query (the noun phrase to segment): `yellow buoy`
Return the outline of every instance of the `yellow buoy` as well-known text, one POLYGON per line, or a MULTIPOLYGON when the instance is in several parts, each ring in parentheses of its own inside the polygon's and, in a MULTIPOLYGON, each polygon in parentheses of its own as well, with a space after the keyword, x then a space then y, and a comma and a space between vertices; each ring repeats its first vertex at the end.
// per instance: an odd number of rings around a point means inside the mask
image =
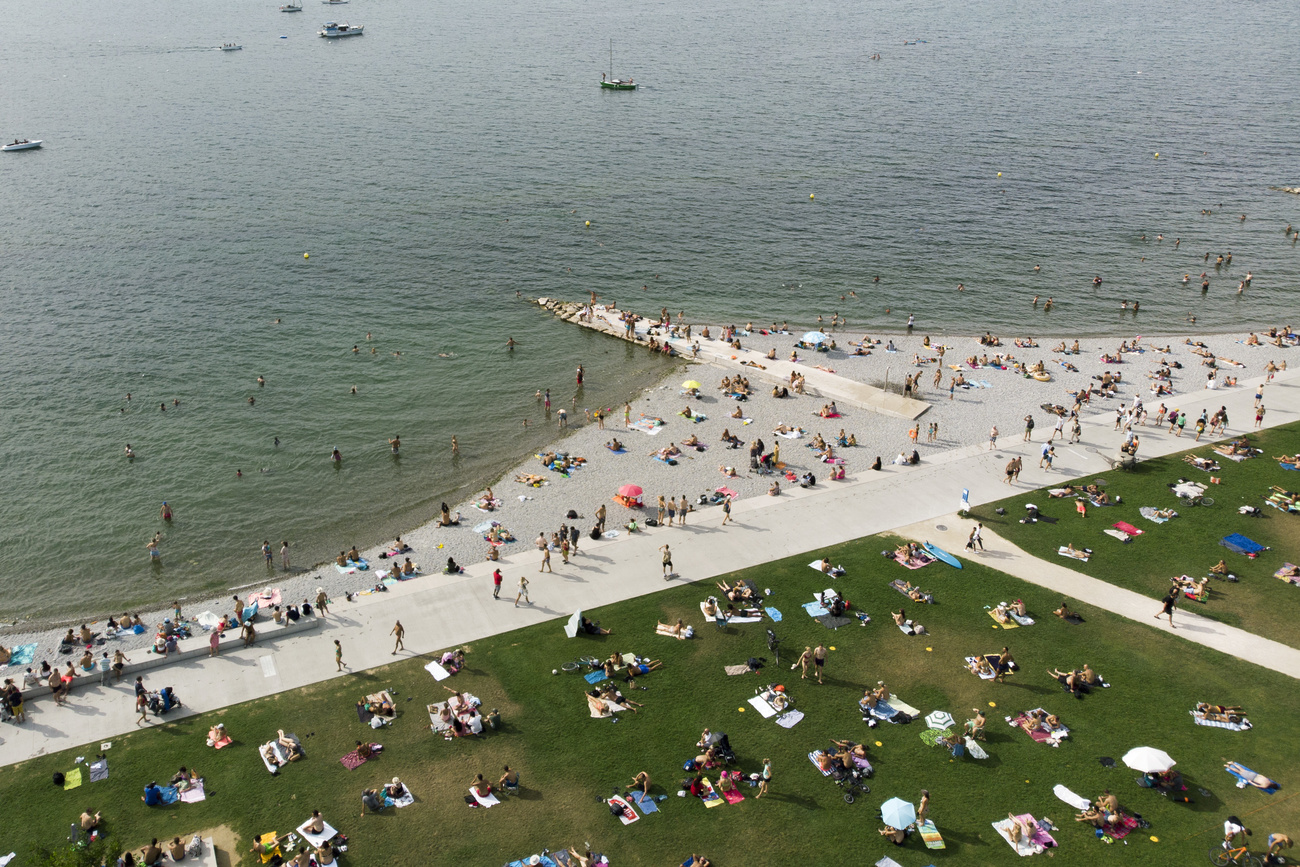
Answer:
POLYGON ((585 222, 585 226, 589 227, 590 226, 590 222, 589 220, 585 222))
POLYGON ((309 253, 304 253, 303 256, 304 259, 308 259, 309 257, 309 253))
POLYGON ((1154 155, 1154 158, 1157 159, 1159 158, 1159 154, 1157 151, 1154 155))
POLYGON ((997 175, 998 178, 1002 177, 1002 173, 1000 172, 998 172, 997 175))
POLYGON ((810 200, 811 200, 815 198, 815 194, 810 194, 810 200))

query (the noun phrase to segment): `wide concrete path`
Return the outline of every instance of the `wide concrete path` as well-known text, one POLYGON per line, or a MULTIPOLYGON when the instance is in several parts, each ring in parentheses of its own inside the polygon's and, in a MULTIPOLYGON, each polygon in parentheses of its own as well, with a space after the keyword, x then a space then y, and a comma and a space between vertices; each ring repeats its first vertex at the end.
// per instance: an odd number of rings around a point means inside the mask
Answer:
MULTIPOLYGON (((982 444, 950 450, 916 467, 887 467, 877 474, 866 469, 844 482, 824 483, 809 492, 794 488, 777 498, 757 497, 735 503, 732 524, 720 528, 721 510, 696 512, 687 528, 664 528, 596 543, 585 542, 571 566, 555 565, 556 573, 538 575, 536 551, 505 558, 500 564, 507 581, 501 600, 492 600, 489 564, 476 564, 466 575, 425 577, 396 586, 390 592, 334 604, 322 628, 300 638, 287 637, 272 648, 256 648, 146 672, 146 684, 174 687, 187 706, 181 713, 202 712, 336 677, 332 640, 341 639, 345 660, 354 671, 394 661, 389 631, 399 618, 407 628, 407 655, 426 653, 554 618, 556 631, 576 608, 589 609, 663 589, 659 546, 670 544, 679 581, 695 581, 869 535, 937 519, 958 509, 962 489, 968 489, 971 505, 1002 499, 1010 492, 1001 480, 1004 463, 1017 453, 1027 458, 1018 489, 1036 488, 1056 481, 1110 470, 1102 455, 1114 454, 1121 438, 1111 418, 1104 415, 1083 422, 1083 444, 1058 448, 1057 467, 1050 473, 1037 469, 1038 444, 1015 442, 991 452, 982 444), (533 604, 514 608, 512 588, 522 574, 530 579, 533 604)), ((130 675, 120 687, 78 686, 68 706, 57 708, 49 698, 30 702, 28 724, 3 728, 0 765, 136 730, 130 675)), ((1237 434, 1253 425, 1254 378, 1237 389, 1203 393, 1182 402, 1194 407, 1226 405, 1237 434)), ((1267 388, 1269 426, 1300 419, 1300 371, 1284 374, 1267 388)), ((1187 449, 1191 441, 1148 429, 1142 439, 1142 457, 1149 458, 1187 449)), ((1108 608, 1114 587, 1097 585, 1098 600, 1078 591, 1084 578, 1071 572, 1072 597, 1108 608)), ((1268 658, 1269 666, 1300 678, 1300 661, 1280 653, 1268 658)), ((1150 600, 1134 601, 1132 608, 1112 609, 1154 625, 1150 600)), ((1190 629, 1174 633, 1195 641, 1209 636, 1207 632, 1190 629)), ((783 600, 778 591, 772 602, 780 609, 795 608, 796 599, 783 600)), ((620 515, 611 512, 610 526, 617 526, 620 515)))
POLYGON ((981 534, 986 550, 974 554, 963 550, 973 522, 954 513, 936 521, 930 520, 897 529, 900 535, 929 541, 964 559, 980 563, 1055 592, 1063 598, 1069 597, 1264 667, 1295 677, 1300 675, 1300 650, 1215 621, 1183 608, 1175 610, 1173 628, 1165 617, 1156 620, 1155 615, 1161 608, 1159 601, 1071 569, 1066 565, 1033 556, 986 528, 981 534))

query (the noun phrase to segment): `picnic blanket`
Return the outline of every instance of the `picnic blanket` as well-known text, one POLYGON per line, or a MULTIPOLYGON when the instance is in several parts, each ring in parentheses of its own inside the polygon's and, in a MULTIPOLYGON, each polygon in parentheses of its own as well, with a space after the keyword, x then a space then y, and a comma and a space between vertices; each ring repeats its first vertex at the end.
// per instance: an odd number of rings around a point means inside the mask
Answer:
POLYGON ((187 803, 197 803, 207 799, 203 781, 201 778, 188 788, 179 792, 179 801, 187 803))
POLYGON ((1058 554, 1065 557, 1088 562, 1092 552, 1090 549, 1075 549, 1072 553, 1067 546, 1060 546, 1058 549, 1058 554))
MULTIPOLYGON (((341 763, 350 770, 354 769, 369 760, 360 756, 357 750, 354 750, 340 759, 341 763)), ((378 744, 370 744, 372 751, 378 752, 382 747, 378 744)), ((375 757, 372 754, 371 758, 375 757)))
POLYGON ((311 822, 310 817, 295 830, 314 847, 319 847, 333 838, 338 835, 338 831, 327 822, 323 822, 323 829, 319 834, 311 832, 308 828, 311 822))
POLYGON ((488 808, 500 804, 500 802, 494 794, 490 793, 485 797, 480 795, 471 787, 468 791, 480 807, 488 808))
MULTIPOLYGON (((1153 507, 1145 506, 1138 509, 1141 516, 1155 523, 1160 524, 1167 522, 1170 518, 1161 516, 1157 513, 1160 511, 1153 507)), ((1172 516, 1177 516, 1176 511, 1172 516)))
POLYGON ((1024 730, 1037 743, 1046 743, 1054 747, 1058 747, 1061 740, 1068 736, 1070 730, 1064 725, 1046 732, 1035 723, 1031 730, 1030 725, 1029 714, 1038 711, 1043 711, 1042 707, 1007 718, 1008 725, 1024 730))
POLYGON ((1089 800, 1078 795, 1062 784, 1056 784, 1053 789, 1054 794, 1062 801, 1078 810, 1087 810, 1091 805, 1089 800))
POLYGON ((101 758, 94 762, 89 767, 89 772, 90 781, 94 782, 106 780, 109 774, 107 759, 101 758))
POLYGON ((633 790, 627 793, 627 799, 634 803, 643 813, 647 814, 659 812, 659 810, 655 803, 654 797, 646 794, 639 790, 633 790))
POLYGON ((1047 848, 1057 846, 1056 841, 1038 825, 1030 814, 1022 814, 1016 818, 1032 823, 1035 830, 1032 836, 1026 840, 1022 839, 1019 844, 1012 841, 1008 830, 1012 825, 1012 820, 1008 818, 992 823, 992 826, 1005 841, 1021 856, 1027 856, 1041 853, 1047 848))
POLYGON ((1235 731, 1246 731, 1252 728, 1252 724, 1243 716, 1241 721, 1236 723, 1217 720, 1210 720, 1198 715, 1195 710, 1188 711, 1193 717, 1195 723, 1202 726, 1220 728, 1235 731))
POLYGON ((1122 839, 1132 831, 1140 826, 1139 821, 1134 817, 1122 814, 1116 823, 1106 825, 1103 830, 1106 834, 1115 839, 1122 839))
POLYGON ((1279 569, 1274 573, 1274 577, 1289 583, 1300 584, 1300 577, 1290 574, 1296 568, 1295 564, 1287 562, 1279 569))
POLYGON ((1220 541, 1220 545, 1232 551, 1250 556, 1265 550, 1269 550, 1267 546, 1261 545, 1239 533, 1235 533, 1224 537, 1220 541))
POLYGON ((749 666, 745 664, 741 664, 737 665, 732 665, 724 666, 725 673, 729 676, 734 676, 746 674, 750 672, 749 666))

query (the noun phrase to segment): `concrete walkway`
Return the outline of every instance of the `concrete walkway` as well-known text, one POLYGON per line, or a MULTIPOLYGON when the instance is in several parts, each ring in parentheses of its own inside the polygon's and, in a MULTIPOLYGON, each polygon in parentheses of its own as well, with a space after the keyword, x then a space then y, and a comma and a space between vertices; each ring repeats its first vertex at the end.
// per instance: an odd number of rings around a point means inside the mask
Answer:
MULTIPOLYGON (((659 547, 669 543, 680 581, 696 581, 873 534, 934 521, 957 510, 964 487, 972 505, 999 500, 1011 492, 1002 481, 1004 463, 1018 453, 1027 459, 1018 490, 1037 488, 1063 479, 1110 471, 1104 455, 1115 454, 1121 437, 1104 414, 1083 423, 1083 445, 1058 447, 1057 467, 1050 473, 1037 469, 1038 443, 1017 443, 989 452, 984 443, 943 453, 917 467, 886 467, 878 473, 865 470, 843 482, 825 483, 812 490, 792 489, 777 498, 759 497, 735 503, 731 525, 720 528, 721 510, 698 511, 687 528, 664 528, 583 545, 570 567, 555 563, 556 573, 539 575, 534 551, 501 560, 506 580, 501 601, 491 598, 491 565, 477 564, 465 575, 425 577, 394 586, 390 592, 333 604, 321 628, 299 637, 288 636, 272 648, 253 647, 211 659, 190 660, 144 673, 151 687, 173 686, 186 705, 180 714, 203 712, 341 676, 334 668, 333 639, 342 641, 345 662, 355 671, 394 662, 389 631, 399 617, 407 631, 405 656, 425 653, 556 618, 555 629, 577 608, 594 608, 663 589, 659 547), (532 605, 513 607, 513 588, 522 574, 530 578, 532 605)), ((48 697, 29 703, 27 724, 3 728, 0 765, 136 730, 131 684, 136 676, 130 669, 119 687, 74 686, 69 706, 56 707, 48 697)), ((1174 634, 1217 647, 1300 678, 1300 661, 1294 651, 1264 653, 1219 625, 1188 620, 1193 627, 1174 634)), ((1085 577, 1069 571, 1070 596, 1153 625, 1153 602, 1101 583, 1085 594, 1085 577)), ((1226 405, 1237 434, 1253 425, 1254 378, 1236 389, 1197 394, 1184 402, 1194 407, 1226 405)), ((1281 375, 1268 389, 1268 426, 1300 420, 1300 371, 1281 375)), ((1187 449, 1192 441, 1148 429, 1142 439, 1142 458, 1155 457, 1187 449)), ((611 512, 611 528, 621 516, 611 512)))
POLYGON ((981 535, 987 549, 980 553, 963 552, 972 522, 954 513, 936 521, 930 520, 897 529, 901 536, 929 541, 966 560, 982 564, 1053 591, 1061 596, 1082 601, 1132 620, 1292 677, 1300 677, 1300 650, 1212 620, 1181 607, 1176 610, 1172 630, 1167 618, 1154 618, 1161 606, 1158 600, 1083 574, 1064 565, 1033 556, 986 528, 981 535))

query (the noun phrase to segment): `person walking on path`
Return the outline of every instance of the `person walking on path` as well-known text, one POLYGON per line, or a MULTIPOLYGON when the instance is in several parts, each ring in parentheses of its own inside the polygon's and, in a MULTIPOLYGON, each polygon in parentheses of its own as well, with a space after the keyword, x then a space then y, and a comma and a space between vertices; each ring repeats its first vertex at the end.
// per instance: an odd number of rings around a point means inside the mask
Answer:
POLYGON ((688 510, 688 502, 685 494, 683 494, 681 498, 681 502, 678 514, 679 525, 683 527, 686 525, 686 518, 688 510))
POLYGON ((1173 623, 1172 615, 1177 605, 1179 591, 1177 587, 1173 587, 1162 601, 1162 609, 1154 616, 1156 620, 1163 616, 1168 616, 1169 622, 1171 629, 1176 628, 1173 623))
POLYGON ((759 776, 759 783, 758 792, 755 797, 760 798, 769 792, 769 786, 772 776, 771 760, 767 758, 763 758, 763 766, 759 776))
POLYGON ((997 440, 999 433, 998 428, 995 424, 991 429, 989 435, 989 450, 995 450, 997 440))
POLYGON ((531 605, 531 600, 529 599, 527 587, 529 583, 526 576, 521 576, 518 585, 518 590, 515 602, 515 607, 519 607, 519 602, 521 598, 528 604, 531 605))
POLYGON ((335 648, 336 671, 341 671, 345 668, 345 664, 343 662, 343 654, 340 641, 336 639, 333 641, 335 648))
POLYGON ((1047 442, 1052 443, 1057 435, 1061 435, 1065 439, 1064 427, 1065 419, 1063 416, 1058 416, 1057 420, 1047 442))
POLYGON ((571 554, 576 556, 579 549, 579 539, 581 534, 576 525, 576 523, 569 528, 569 533, 571 554))
POLYGON ((723 509, 724 517, 721 523, 723 527, 730 521, 731 513, 731 497, 727 496, 723 502, 723 509))
POLYGON ((1261 403, 1256 407, 1255 420, 1255 429, 1259 429, 1262 427, 1262 423, 1265 413, 1265 406, 1261 403))
POLYGON ((1051 469, 1055 454, 1054 447, 1045 443, 1040 461, 1040 468, 1051 469))
POLYGON ((664 544, 660 549, 662 556, 662 563, 663 575, 665 582, 671 578, 673 565, 671 552, 668 544, 664 544))
POLYGON ((1262 399, 1264 386, 1261 382, 1257 387, 1254 397, 1255 406, 1258 407, 1262 403, 1262 399))
POLYGON ((825 645, 820 643, 813 651, 813 659, 818 685, 822 684, 822 674, 827 654, 827 649, 825 645))
POLYGON ((568 565, 569 561, 570 540, 567 527, 562 527, 561 532, 560 547, 563 564, 568 565))
POLYGON ((391 655, 395 655, 400 650, 404 650, 404 638, 405 630, 399 619, 389 634, 395 636, 395 648, 391 655))
POLYGON ((541 567, 539 568, 539 572, 552 571, 550 563, 551 556, 549 545, 544 544, 541 549, 542 555, 541 567))
POLYGON ((1025 428, 1023 441, 1028 442, 1032 440, 1032 434, 1035 424, 1032 414, 1027 414, 1024 419, 1025 423, 1025 428))
POLYGON ((809 663, 813 658, 813 652, 811 646, 806 646, 805 649, 791 666, 791 671, 798 667, 801 671, 801 679, 806 679, 807 677, 809 663))
POLYGON ((143 722, 148 722, 148 699, 145 693, 137 691, 135 698, 136 702, 136 709, 140 715, 135 722, 138 725, 143 722))
POLYGON ((500 590, 502 585, 503 577, 500 569, 498 568, 494 570, 492 577, 493 579, 493 599, 499 599, 500 590))
POLYGON ((285 572, 290 571, 290 561, 289 546, 286 540, 282 542, 282 546, 280 550, 280 554, 282 563, 282 567, 285 572))

